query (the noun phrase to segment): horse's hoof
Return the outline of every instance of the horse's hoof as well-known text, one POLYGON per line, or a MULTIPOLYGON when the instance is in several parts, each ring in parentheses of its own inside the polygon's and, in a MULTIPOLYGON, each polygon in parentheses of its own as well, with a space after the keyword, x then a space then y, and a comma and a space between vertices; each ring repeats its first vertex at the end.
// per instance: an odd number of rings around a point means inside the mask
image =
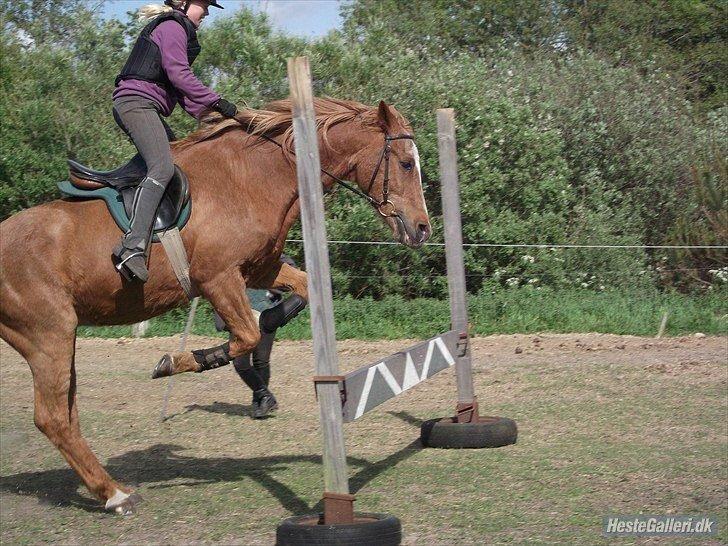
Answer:
POLYGON ((119 505, 114 510, 116 514, 124 516, 129 516, 134 515, 137 511, 137 505, 143 500, 141 496, 136 493, 133 493, 119 505))
POLYGON ((165 354, 155 367, 152 374, 152 379, 156 379, 159 378, 173 375, 173 359, 169 354, 165 354))
POLYGON ((139 494, 135 493, 128 494, 121 491, 117 490, 113 497, 107 500, 105 507, 106 509, 114 512, 119 515, 128 516, 136 513, 136 505, 143 501, 139 494))

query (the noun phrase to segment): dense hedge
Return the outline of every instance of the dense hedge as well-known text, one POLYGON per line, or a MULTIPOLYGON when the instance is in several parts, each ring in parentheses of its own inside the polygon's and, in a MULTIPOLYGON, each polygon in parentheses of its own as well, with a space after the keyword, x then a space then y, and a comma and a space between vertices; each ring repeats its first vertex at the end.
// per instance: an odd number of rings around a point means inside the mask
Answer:
MULTIPOLYGON (((457 110, 459 160, 465 241, 486 243, 679 244, 727 244, 728 222, 724 222, 726 189, 726 109, 708 52, 702 62, 707 67, 704 79, 688 78, 688 50, 670 46, 668 27, 683 28, 699 44, 726 44, 719 28, 702 25, 715 7, 709 2, 696 2, 692 16, 668 10, 650 15, 662 22, 642 42, 643 54, 631 43, 620 49, 605 29, 624 3, 590 2, 595 11, 580 15, 568 1, 553 21, 538 0, 494 1, 477 28, 472 28, 477 4, 427 0, 427 12, 388 1, 358 0, 348 5, 344 29, 314 43, 274 33, 264 16, 242 9, 207 26, 201 34, 204 50, 194 69, 227 96, 255 107, 286 94, 285 59, 302 53, 312 57, 316 92, 373 104, 384 98, 411 119, 422 157, 426 196, 435 228, 434 242, 441 240, 434 108, 451 106, 457 110), (580 16, 592 26, 592 38, 575 32, 580 16), (669 48, 669 62, 657 61, 669 48), (531 13, 524 23, 517 14, 531 13)), ((22 9, 29 1, 4 5, 0 110, 0 218, 58 195, 54 184, 65 176, 68 155, 98 167, 113 167, 133 152, 110 117, 112 82, 138 29, 134 22, 103 21, 76 1, 62 3, 53 0, 46 14, 22 9)), ((496 249, 479 247, 466 250, 468 285, 471 291, 517 285, 588 288, 598 291, 628 286, 710 287, 728 277, 728 262, 725 251, 695 253, 634 250, 548 250, 496 249)), ((361 296, 441 297, 446 294, 442 248, 430 246, 418 253, 400 247, 332 246, 332 266, 337 294, 361 296)), ((340 193, 329 200, 327 226, 330 239, 388 239, 388 231, 363 202, 340 193)), ((192 129, 195 122, 178 111, 170 121, 179 135, 192 129)), ((640 3, 628 3, 633 9, 628 31, 637 34, 639 17, 647 17, 640 3)), ((301 259, 301 245, 291 244, 288 252, 301 259)))

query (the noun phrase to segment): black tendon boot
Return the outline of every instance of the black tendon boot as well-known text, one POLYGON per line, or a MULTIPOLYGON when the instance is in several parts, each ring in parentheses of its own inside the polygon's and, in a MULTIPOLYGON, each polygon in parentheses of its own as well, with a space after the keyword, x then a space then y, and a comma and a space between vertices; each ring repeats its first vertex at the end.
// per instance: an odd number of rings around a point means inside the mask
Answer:
POLYGON ((148 271, 146 265, 146 255, 155 219, 156 210, 164 194, 165 185, 147 176, 140 184, 135 193, 130 221, 130 229, 122 238, 120 243, 113 250, 113 259, 116 268, 123 277, 129 281, 136 279, 142 282, 146 282, 148 278, 148 271))
POLYGON ((253 397, 252 404, 253 410, 252 417, 255 419, 260 419, 269 415, 273 410, 277 409, 278 405, 274 395, 265 387, 261 388, 261 389, 253 391, 253 397))

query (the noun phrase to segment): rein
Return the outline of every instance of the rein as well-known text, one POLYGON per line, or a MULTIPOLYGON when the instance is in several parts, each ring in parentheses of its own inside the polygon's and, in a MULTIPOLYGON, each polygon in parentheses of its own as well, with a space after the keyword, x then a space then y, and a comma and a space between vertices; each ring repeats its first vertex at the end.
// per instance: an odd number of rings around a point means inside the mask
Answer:
MULTIPOLYGON (((393 203, 388 199, 389 189, 389 165, 391 149, 391 142, 395 140, 409 139, 414 140, 413 135, 407 134, 391 135, 385 134, 384 139, 384 145, 376 166, 371 176, 369 184, 370 190, 374 183, 383 162, 384 162, 384 176, 382 196, 382 200, 380 202, 370 195, 354 187, 353 183, 342 179, 321 168, 321 172, 330 177, 341 186, 361 197, 367 200, 377 211, 382 217, 394 217, 399 218, 400 216, 393 203)), ((272 138, 264 134, 258 134, 258 136, 268 141, 273 143, 283 150, 283 145, 272 138)), ((295 157, 295 150, 293 154, 295 157)), ((352 170, 350 169, 346 174, 352 170)))

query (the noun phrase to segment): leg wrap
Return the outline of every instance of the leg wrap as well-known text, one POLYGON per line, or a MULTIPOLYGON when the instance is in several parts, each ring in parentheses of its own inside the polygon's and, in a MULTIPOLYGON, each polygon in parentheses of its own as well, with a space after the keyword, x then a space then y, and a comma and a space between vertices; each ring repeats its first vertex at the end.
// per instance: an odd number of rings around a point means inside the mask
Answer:
POLYGON ((261 331, 265 333, 272 333, 278 328, 285 325, 302 311, 306 305, 306 300, 297 294, 294 294, 277 305, 261 313, 259 323, 261 331))
POLYGON ((201 365, 197 373, 212 369, 229 364, 231 358, 229 354, 229 342, 228 342, 216 347, 205 349, 192 351, 195 361, 201 365))

